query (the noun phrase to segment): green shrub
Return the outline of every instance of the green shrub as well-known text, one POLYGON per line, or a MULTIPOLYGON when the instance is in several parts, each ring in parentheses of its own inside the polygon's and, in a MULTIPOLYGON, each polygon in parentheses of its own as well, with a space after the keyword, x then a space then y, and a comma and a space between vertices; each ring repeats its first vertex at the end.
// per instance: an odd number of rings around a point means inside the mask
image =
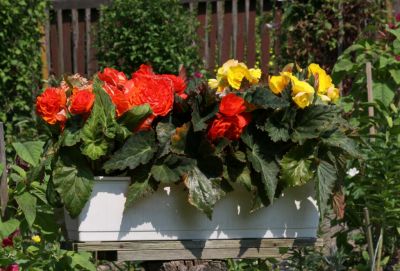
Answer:
POLYGON ((195 44, 197 20, 188 10, 184 9, 179 0, 159 0, 155 1, 135 0, 117 0, 112 2, 109 6, 102 6, 97 41, 99 62, 102 67, 109 66, 113 66, 125 72, 130 72, 137 69, 142 63, 149 63, 156 68, 158 73, 176 73, 180 63, 190 70, 200 65, 200 59, 198 55, 198 50, 195 44))
POLYGON ((7 144, 17 137, 21 138, 32 138, 34 131, 32 123, 32 110, 33 98, 41 83, 41 27, 45 19, 45 9, 47 6, 47 0, 21 0, 17 1, 5 0, 0 0, 0 121, 6 123, 6 132, 7 144))

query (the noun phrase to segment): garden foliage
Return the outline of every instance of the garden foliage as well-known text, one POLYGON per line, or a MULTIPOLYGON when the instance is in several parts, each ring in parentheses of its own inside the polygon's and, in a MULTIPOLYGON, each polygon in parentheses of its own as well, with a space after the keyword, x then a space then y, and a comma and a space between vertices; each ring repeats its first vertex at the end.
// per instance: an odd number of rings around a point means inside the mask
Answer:
POLYGON ((196 44, 196 27, 198 23, 195 16, 185 9, 178 0, 160 0, 156 1, 134 0, 116 0, 101 9, 101 13, 97 35, 98 59, 101 67, 111 66, 127 73, 137 69, 143 63, 149 63, 160 73, 172 73, 176 72, 180 64, 192 71, 199 67, 201 62, 196 44))
POLYGON ((0 121, 5 123, 7 145, 10 146, 11 142, 22 138, 31 139, 36 133, 32 119, 34 112, 31 105, 36 93, 41 89, 41 41, 42 33, 41 27, 46 19, 45 12, 48 2, 47 0, 26 0, 16 1, 2 0, 0 4, 0 110, 0 121))

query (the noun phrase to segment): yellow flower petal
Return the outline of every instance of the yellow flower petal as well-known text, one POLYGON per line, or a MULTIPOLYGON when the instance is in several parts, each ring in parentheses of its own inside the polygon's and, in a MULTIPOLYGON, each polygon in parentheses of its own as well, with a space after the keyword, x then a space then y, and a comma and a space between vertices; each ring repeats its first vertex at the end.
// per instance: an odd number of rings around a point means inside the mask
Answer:
POLYGON ((326 73, 326 71, 321 68, 318 64, 313 63, 309 65, 308 70, 308 77, 312 76, 310 75, 312 74, 317 81, 318 83, 318 93, 322 94, 326 94, 329 88, 333 86, 332 82, 332 78, 326 73))
POLYGON ((298 80, 297 78, 293 76, 295 78, 291 78, 292 88, 292 95, 297 95, 298 93, 305 92, 313 95, 315 92, 314 88, 308 83, 307 82, 298 80))
POLYGON ((251 76, 251 79, 249 80, 251 84, 257 84, 259 82, 259 78, 260 79, 262 74, 261 69, 257 69, 253 68, 248 70, 250 71, 249 72, 251 76))
POLYGON ((279 94, 285 89, 289 82, 290 81, 288 77, 280 75, 281 76, 271 76, 268 83, 269 85, 269 87, 274 94, 279 94))
POLYGON ((209 87, 212 89, 214 89, 218 87, 219 83, 217 79, 209 79, 208 82, 209 87))
POLYGON ((332 88, 329 88, 327 92, 327 96, 330 98, 333 103, 335 103, 339 100, 340 96, 340 92, 338 88, 330 87, 332 88))
POLYGON ((228 71, 227 78, 229 84, 232 88, 237 90, 240 89, 241 83, 244 77, 249 78, 251 78, 250 72, 249 71, 245 65, 236 65, 238 66, 234 66, 230 67, 228 71))
POLYGON ((35 243, 40 243, 41 241, 41 237, 39 235, 35 235, 31 237, 32 241, 35 243))
POLYGON ((311 104, 313 100, 314 95, 313 93, 303 92, 299 92, 293 97, 292 98, 293 100, 297 105, 298 106, 303 109, 311 104))
POLYGON ((323 94, 318 94, 318 95, 323 102, 327 103, 331 102, 331 98, 323 94))

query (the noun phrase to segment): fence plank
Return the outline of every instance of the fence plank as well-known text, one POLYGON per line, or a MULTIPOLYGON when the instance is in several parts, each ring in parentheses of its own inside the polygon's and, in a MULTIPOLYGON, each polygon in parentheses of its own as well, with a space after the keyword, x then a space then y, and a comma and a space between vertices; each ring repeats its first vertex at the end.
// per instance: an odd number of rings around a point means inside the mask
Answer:
MULTIPOLYGON (((281 27, 282 15, 282 11, 280 6, 278 6, 275 10, 274 24, 275 28, 274 35, 275 37, 279 37, 274 39, 274 52, 275 56, 279 56, 280 54, 280 39, 281 27)), ((279 69, 278 65, 275 65, 275 74, 278 73, 278 69, 279 69)))
POLYGON ((63 74, 65 70, 64 61, 64 44, 63 25, 63 17, 62 10, 57 10, 57 24, 58 46, 58 57, 59 69, 58 74, 63 74))
POLYGON ((268 27, 266 23, 262 23, 261 36, 261 68, 263 72, 264 73, 268 75, 269 71, 270 50, 270 42, 269 31, 268 27))
POLYGON ((85 11, 85 39, 86 43, 85 48, 85 63, 86 75, 89 77, 92 73, 90 65, 91 53, 91 38, 90 34, 91 28, 91 10, 90 8, 86 8, 85 11))
POLYGON ((237 57, 237 47, 238 29, 238 0, 232 0, 232 42, 232 56, 235 60, 237 57))
POLYGON ((221 55, 220 65, 227 61, 227 60, 231 58, 231 50, 232 36, 231 38, 232 30, 232 2, 230 1, 225 1, 220 3, 223 8, 223 33, 221 55))
POLYGON ((203 61, 205 65, 206 64, 204 58, 206 44, 204 39, 206 31, 206 11, 207 7, 206 3, 199 3, 198 8, 198 14, 199 26, 197 30, 197 34, 199 38, 199 49, 200 53, 203 57, 203 61))
POLYGON ((222 2, 217 2, 218 23, 218 65, 220 66, 222 62, 222 57, 223 45, 224 39, 223 41, 224 35, 224 3, 222 2))
POLYGON ((72 48, 73 68, 73 73, 77 73, 78 71, 78 52, 79 32, 79 24, 78 11, 77 9, 73 9, 71 10, 72 16, 72 48))
POLYGON ((216 58, 217 53, 216 52, 217 42, 218 22, 217 7, 217 3, 210 3, 211 5, 211 22, 209 36, 209 58, 208 63, 210 71, 211 70, 213 70, 216 64, 216 58))
POLYGON ((47 78, 49 74, 50 73, 48 72, 52 70, 51 60, 51 56, 50 49, 51 48, 50 43, 50 17, 49 10, 46 10, 46 14, 45 31, 45 52, 46 56, 47 74, 47 78))
POLYGON ((248 12, 248 25, 247 34, 248 32, 247 41, 247 60, 246 62, 249 67, 253 67, 255 65, 256 57, 256 32, 256 21, 255 23, 256 17, 256 2, 252 0, 250 4, 248 1, 250 0, 246 0, 246 15, 248 12), (248 8, 247 6, 247 2, 248 3, 248 8))
POLYGON ((63 34, 64 62, 64 69, 65 67, 64 73, 72 73, 73 71, 72 58, 72 33, 71 10, 64 10, 63 13, 63 34))
POLYGON ((239 0, 238 5, 238 29, 236 54, 239 61, 245 61, 245 5, 244 0, 239 0))
POLYGON ((2 174, 0 174, 1 178, 0 179, 0 195, 1 211, 2 217, 4 217, 6 208, 8 201, 8 193, 7 174, 6 153, 5 146, 5 142, 4 137, 5 139, 4 127, 3 122, 0 122, 0 164, 3 165, 3 170, 2 174))
POLYGON ((52 0, 53 7, 55 10, 70 9, 78 9, 93 8, 97 8, 101 5, 103 4, 107 4, 111 2, 111 0, 52 0))

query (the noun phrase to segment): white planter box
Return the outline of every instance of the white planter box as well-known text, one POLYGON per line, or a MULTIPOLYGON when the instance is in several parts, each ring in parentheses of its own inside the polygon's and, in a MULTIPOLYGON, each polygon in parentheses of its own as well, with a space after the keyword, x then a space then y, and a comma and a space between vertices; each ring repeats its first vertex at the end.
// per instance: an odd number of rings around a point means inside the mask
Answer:
POLYGON ((66 216, 67 231, 71 240, 84 241, 112 241, 145 240, 220 239, 253 238, 281 238, 316 237, 319 220, 319 215, 314 198, 314 191, 312 183, 296 188, 291 188, 284 192, 284 196, 276 200, 273 205, 250 214, 249 209, 251 205, 251 195, 244 189, 239 188, 230 193, 215 206, 213 217, 211 221, 202 213, 187 202, 187 194, 183 185, 176 185, 161 188, 154 194, 138 202, 130 208, 124 211, 125 195, 131 180, 126 177, 97 177, 90 199, 77 219, 72 219, 66 216))

